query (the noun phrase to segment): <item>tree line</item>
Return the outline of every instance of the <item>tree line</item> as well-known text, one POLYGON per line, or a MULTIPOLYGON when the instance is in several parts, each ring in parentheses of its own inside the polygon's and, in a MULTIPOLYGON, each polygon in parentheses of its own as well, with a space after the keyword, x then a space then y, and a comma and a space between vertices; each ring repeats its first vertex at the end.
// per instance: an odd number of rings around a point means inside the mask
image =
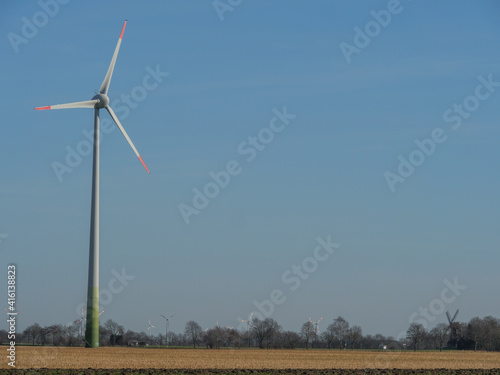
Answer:
MULTIPOLYGON (((429 330, 419 323, 411 323, 404 337, 396 338, 379 334, 373 335, 363 335, 361 327, 357 325, 350 325, 348 321, 338 316, 321 333, 316 324, 310 320, 304 323, 297 332, 284 330, 275 319, 268 318, 263 320, 255 318, 249 322, 246 330, 239 331, 230 326, 222 327, 218 325, 204 330, 196 321, 187 321, 183 333, 168 332, 168 336, 127 330, 121 325, 110 319, 100 326, 100 346, 124 345, 137 346, 155 345, 160 346, 187 346, 212 348, 216 349, 231 347, 235 348, 254 347, 265 349, 325 348, 332 349, 429 350, 441 350, 446 349, 500 351, 500 319, 490 316, 482 318, 475 317, 467 323, 455 322, 449 325, 441 323, 429 330)), ((43 327, 36 323, 29 326, 17 337, 17 344, 64 346, 83 346, 84 327, 80 320, 73 323, 65 326, 58 324, 43 327)), ((8 343, 7 331, 0 329, 0 343, 8 343)))

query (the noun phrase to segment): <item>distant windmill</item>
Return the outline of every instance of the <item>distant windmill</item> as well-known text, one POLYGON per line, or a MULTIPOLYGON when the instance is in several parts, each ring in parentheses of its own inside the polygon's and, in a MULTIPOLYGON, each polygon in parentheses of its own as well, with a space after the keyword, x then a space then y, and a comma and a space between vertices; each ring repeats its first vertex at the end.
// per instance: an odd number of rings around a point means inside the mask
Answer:
POLYGON ((309 322, 313 324, 315 331, 319 336, 319 325, 320 321, 324 318, 322 317, 316 322, 312 321, 310 316, 309 318, 309 322))
MULTIPOLYGON (((74 322, 75 325, 81 324, 80 331, 80 337, 83 338, 83 332, 85 328, 86 322, 87 318, 86 320, 85 311, 83 307, 82 307, 81 311, 82 315, 82 318, 74 322)), ((104 312, 104 310, 103 310, 99 312, 99 316, 103 314, 104 312)))
POLYGON ((455 323, 455 320, 458 314, 459 310, 457 309, 456 313, 455 313, 452 318, 448 311, 446 313, 447 318, 449 323, 449 327, 448 328, 450 332, 450 342, 455 344, 456 347, 457 343, 457 323, 455 323))
POLYGON ((152 336, 152 329, 157 327, 153 326, 155 325, 152 325, 150 319, 148 322, 148 329, 147 329, 150 336, 151 338, 152 336))
POLYGON ((247 332, 248 346, 250 346, 250 342, 249 329, 253 327, 251 322, 253 314, 253 312, 252 312, 247 320, 241 320, 241 322, 246 323, 247 327, 247 332))
POLYGON ((86 320, 84 308, 82 307, 81 311, 82 315, 82 318, 76 321, 75 320, 75 325, 76 325, 80 324, 80 328, 79 337, 81 338, 83 337, 83 333, 86 320))
POLYGON ((166 345, 168 348, 168 334, 169 320, 176 314, 173 314, 168 317, 164 316, 165 315, 160 314, 166 321, 166 345))
POLYGON ((246 323, 247 327, 247 332, 248 334, 249 328, 253 327, 252 326, 251 322, 253 314, 253 313, 253 311, 250 315, 248 320, 241 320, 241 322, 246 323))

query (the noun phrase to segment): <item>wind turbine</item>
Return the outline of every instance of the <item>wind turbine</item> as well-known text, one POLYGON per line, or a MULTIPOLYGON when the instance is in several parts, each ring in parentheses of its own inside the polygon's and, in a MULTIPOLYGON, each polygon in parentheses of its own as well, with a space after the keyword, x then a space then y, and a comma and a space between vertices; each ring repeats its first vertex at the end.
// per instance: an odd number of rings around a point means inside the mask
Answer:
POLYGON ((141 162, 148 173, 150 173, 144 162, 113 110, 109 105, 110 100, 107 94, 126 25, 127 19, 124 24, 109 67, 98 93, 91 100, 34 108, 38 110, 76 108, 94 108, 94 128, 93 151, 92 188, 90 230, 89 261, 87 305, 87 312, 85 338, 85 346, 95 348, 99 347, 99 180, 100 170, 99 166, 100 154, 100 120, 99 113, 100 109, 106 109, 141 162))
MULTIPOLYGON (((82 318, 81 319, 76 321, 76 319, 74 324, 77 325, 81 323, 80 332, 80 337, 83 337, 83 328, 85 324, 87 319, 86 320, 85 314, 83 306, 81 310, 82 316, 82 318)), ((104 312, 104 310, 102 310, 99 314, 99 316, 103 314, 104 312)))
POLYGON ((251 321, 253 314, 253 312, 252 312, 247 320, 242 320, 240 321, 247 324, 247 334, 248 346, 250 346, 250 339, 249 332, 249 328, 252 327, 251 321))
POLYGON ((155 325, 152 325, 150 319, 148 322, 148 327, 147 331, 149 332, 150 336, 151 340, 152 338, 152 329, 157 327, 153 326, 155 325))
POLYGON ((81 310, 82 316, 81 320, 75 321, 75 325, 77 325, 81 323, 80 330, 79 335, 80 333, 80 337, 83 337, 83 328, 84 324, 86 321, 84 310, 83 306, 82 308, 81 310))
POLYGON ((13 312, 9 312, 7 308, 4 308, 5 311, 8 316, 15 315, 16 315, 20 312, 19 311, 13 312))
POLYGON ((166 321, 166 345, 168 348, 168 333, 169 321, 175 314, 170 315, 169 317, 165 317, 164 315, 160 314, 166 321))
POLYGON ((456 343, 457 331, 457 323, 455 323, 455 320, 458 314, 459 311, 458 308, 452 318, 447 310, 446 313, 446 314, 449 324, 448 328, 450 332, 450 337, 449 341, 455 341, 456 343))
POLYGON ((240 321, 247 324, 247 333, 250 327, 252 327, 251 321, 253 314, 253 312, 252 312, 249 317, 250 318, 246 320, 242 320, 240 321))
POLYGON ((312 321, 310 316, 309 318, 309 322, 313 324, 316 332, 319 336, 319 325, 320 321, 324 318, 322 317, 316 322, 312 321))

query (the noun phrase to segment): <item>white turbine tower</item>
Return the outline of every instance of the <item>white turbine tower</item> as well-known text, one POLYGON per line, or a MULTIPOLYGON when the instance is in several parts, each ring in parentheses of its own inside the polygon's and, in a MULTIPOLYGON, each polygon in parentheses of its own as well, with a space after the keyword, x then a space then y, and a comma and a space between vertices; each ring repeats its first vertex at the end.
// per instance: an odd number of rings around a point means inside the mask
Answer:
POLYGON ((173 314, 168 317, 164 316, 165 315, 160 314, 166 321, 166 345, 168 348, 168 334, 169 320, 176 314, 173 314))
POLYGON ((313 324, 315 331, 317 334, 318 336, 320 332, 319 329, 319 325, 320 321, 324 318, 322 317, 316 322, 312 321, 311 318, 311 317, 309 317, 309 322, 311 322, 313 324))
POLYGON ((127 21, 125 21, 108 70, 98 93, 91 100, 34 108, 38 110, 76 108, 94 108, 94 128, 93 151, 92 188, 90 230, 89 261, 86 329, 85 336, 85 346, 97 348, 99 345, 99 190, 100 128, 99 113, 100 109, 106 109, 141 162, 148 173, 149 171, 140 155, 117 117, 112 109, 109 105, 110 100, 107 94, 126 25, 127 21))

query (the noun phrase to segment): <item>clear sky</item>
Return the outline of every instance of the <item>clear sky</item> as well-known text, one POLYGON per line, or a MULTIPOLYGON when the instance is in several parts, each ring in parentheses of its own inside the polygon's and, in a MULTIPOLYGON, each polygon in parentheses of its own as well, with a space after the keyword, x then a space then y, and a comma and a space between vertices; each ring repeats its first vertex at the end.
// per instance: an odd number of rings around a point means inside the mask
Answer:
MULTIPOLYGON (((125 1, 2 1, 0 16, 1 83, 0 276, 7 280, 7 264, 17 263, 19 330, 35 322, 44 325, 71 322, 86 301, 92 159, 86 135, 94 129, 92 109, 33 111, 34 107, 91 99, 103 80, 125 19, 128 21, 109 92, 112 106, 152 173, 148 175, 118 130, 104 133, 101 150, 101 284, 102 320, 112 319, 134 331, 146 331, 149 320, 164 330, 160 314, 175 314, 170 329, 181 333, 187 320, 195 320, 205 328, 219 324, 235 326, 253 311, 275 318, 285 329, 298 331, 307 318, 320 319, 322 329, 339 315, 371 334, 397 335, 413 321, 425 321, 428 328, 446 320, 444 311, 460 309, 458 321, 486 315, 499 316, 500 284, 499 176, 500 6, 497 1, 247 1, 177 1, 147 2, 125 1)), ((6 290, 0 293, 1 305, 7 305, 6 290)), ((105 110, 100 113, 104 122, 110 119, 105 110)))

